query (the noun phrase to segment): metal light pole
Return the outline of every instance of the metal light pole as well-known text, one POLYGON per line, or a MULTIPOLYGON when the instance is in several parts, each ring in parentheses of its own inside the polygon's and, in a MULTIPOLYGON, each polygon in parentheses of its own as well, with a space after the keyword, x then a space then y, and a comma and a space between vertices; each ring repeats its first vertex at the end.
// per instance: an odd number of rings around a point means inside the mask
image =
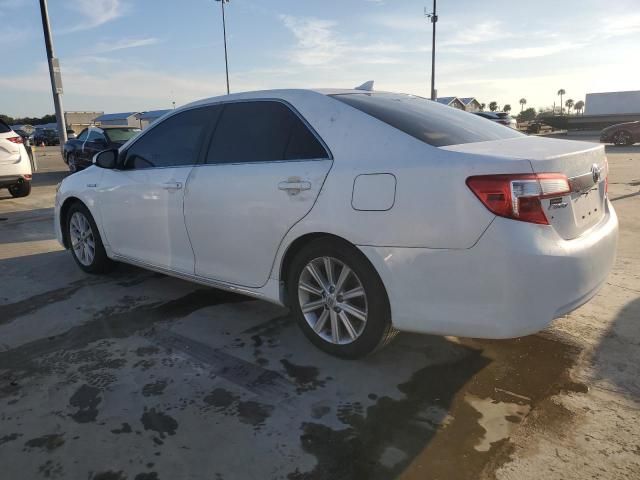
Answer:
POLYGON ((228 62, 227 49, 226 34, 226 30, 225 13, 224 4, 229 2, 229 0, 215 0, 221 3, 222 18, 223 28, 223 38, 224 44, 225 62, 226 78, 227 94, 231 93, 230 92, 229 83, 229 75, 228 62))
POLYGON ((435 53, 436 31, 436 25, 438 18, 436 11, 436 0, 433 0, 433 11, 427 14, 425 6, 425 16, 431 20, 432 26, 432 61, 431 84, 431 100, 436 100, 435 79, 435 53))
POLYGON ((48 14, 47 0, 40 0, 40 5, 43 29, 50 76, 59 138, 61 148, 67 140, 66 124, 64 116, 64 111, 61 99, 63 92, 59 62, 54 53, 48 14))

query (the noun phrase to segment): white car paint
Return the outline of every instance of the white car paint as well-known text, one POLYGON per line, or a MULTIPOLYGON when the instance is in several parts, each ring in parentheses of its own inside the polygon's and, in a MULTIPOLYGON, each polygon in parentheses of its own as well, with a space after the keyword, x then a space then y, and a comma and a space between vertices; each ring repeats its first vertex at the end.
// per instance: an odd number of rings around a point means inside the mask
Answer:
MULTIPOLYGON (((618 218, 605 195, 603 179, 591 195, 589 210, 601 206, 588 222, 581 222, 581 192, 562 197, 567 204, 549 226, 497 217, 480 202, 465 182, 472 175, 561 172, 570 177, 589 173, 593 163, 605 169, 604 149, 601 145, 528 137, 440 147, 436 148, 326 95, 333 93, 359 93, 355 91, 276 90, 244 93, 204 100, 179 109, 167 117, 195 106, 254 99, 275 99, 288 102, 313 128, 331 152, 331 160, 269 162, 260 164, 229 164, 133 171, 105 170, 95 166, 66 178, 57 193, 55 226, 58 239, 63 243, 61 209, 67 200, 76 198, 85 203, 95 218, 109 257, 205 284, 238 291, 276 303, 284 303, 281 266, 291 244, 308 234, 329 233, 356 245, 374 265, 388 293, 394 326, 400 330, 479 337, 502 338, 527 334, 544 328, 550 321, 589 300, 604 282, 614 262, 618 218), (304 183, 310 187, 295 195, 278 187, 284 182, 304 183), (182 188, 166 189, 166 184, 181 184, 182 188), (392 203, 390 177, 394 178, 392 203)), ((125 150, 149 130, 120 148, 125 150)), ((551 199, 543 199, 544 208, 549 208, 551 199)))
POLYGON ((0 188, 17 182, 21 179, 31 179, 32 171, 30 160, 27 151, 22 143, 16 143, 8 139, 15 139, 21 137, 11 129, 8 132, 0 133, 0 188))

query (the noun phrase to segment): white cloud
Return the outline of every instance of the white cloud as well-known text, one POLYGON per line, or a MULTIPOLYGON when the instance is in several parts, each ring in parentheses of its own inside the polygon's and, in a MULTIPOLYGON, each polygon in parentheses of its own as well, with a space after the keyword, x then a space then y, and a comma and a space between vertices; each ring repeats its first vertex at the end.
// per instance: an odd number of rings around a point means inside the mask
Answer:
POLYGON ((495 41, 513 37, 513 34, 508 31, 497 21, 488 21, 476 24, 461 30, 456 29, 454 35, 444 35, 442 40, 438 44, 439 47, 458 46, 464 46, 495 41))
POLYGON ((95 28, 107 23, 124 15, 128 9, 128 5, 119 0, 75 0, 71 7, 73 11, 78 13, 84 18, 81 22, 74 26, 63 31, 62 33, 68 33, 95 28))
POLYGON ((547 56, 570 50, 587 47, 587 43, 561 42, 551 44, 533 47, 515 48, 501 50, 493 54, 493 57, 504 59, 523 59, 541 57, 547 56))
POLYGON ((328 63, 339 57, 344 44, 337 39, 333 31, 333 27, 337 24, 335 22, 312 18, 301 18, 288 15, 279 15, 284 24, 293 34, 296 38, 298 44, 290 52, 291 60, 302 65, 319 65, 328 63))
POLYGON ((418 51, 415 47, 407 47, 402 45, 385 42, 370 43, 364 39, 347 39, 339 35, 335 30, 337 23, 333 21, 313 18, 304 18, 287 15, 279 15, 284 24, 293 34, 297 42, 287 53, 288 60, 292 63, 308 67, 327 67, 340 68, 346 64, 367 64, 372 65, 401 63, 399 58, 390 55, 418 51))
POLYGON ((103 53, 152 45, 159 43, 160 39, 153 37, 149 37, 147 38, 130 38, 118 40, 110 42, 105 41, 97 44, 93 51, 97 53, 103 53))
POLYGON ((602 34, 609 37, 627 35, 640 32, 640 14, 635 13, 622 16, 609 16, 604 19, 604 24, 601 30, 602 34))

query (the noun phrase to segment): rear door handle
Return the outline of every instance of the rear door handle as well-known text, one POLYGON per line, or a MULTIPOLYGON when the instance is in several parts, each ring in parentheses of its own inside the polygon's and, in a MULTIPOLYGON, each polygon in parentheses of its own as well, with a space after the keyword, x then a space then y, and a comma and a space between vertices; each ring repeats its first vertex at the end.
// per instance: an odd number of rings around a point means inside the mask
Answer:
POLYGON ((183 184, 180 182, 169 182, 162 184, 162 188, 168 190, 178 190, 182 189, 183 184))
POLYGON ((304 190, 311 190, 311 183, 307 181, 283 181, 278 184, 278 189, 280 190, 287 191, 290 195, 296 194, 304 190))

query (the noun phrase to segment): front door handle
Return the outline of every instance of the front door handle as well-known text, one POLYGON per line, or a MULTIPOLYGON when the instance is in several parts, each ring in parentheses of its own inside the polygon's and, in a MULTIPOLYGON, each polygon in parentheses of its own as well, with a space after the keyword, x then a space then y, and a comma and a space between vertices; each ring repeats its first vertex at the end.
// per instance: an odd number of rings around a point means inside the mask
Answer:
POLYGON ((294 195, 299 193, 304 190, 311 190, 311 182, 305 181, 295 180, 297 181, 283 181, 278 184, 278 189, 280 190, 287 191, 290 195, 294 195))
POLYGON ((182 185, 183 186, 181 182, 167 182, 162 185, 163 188, 167 190, 178 190, 182 189, 182 185))

